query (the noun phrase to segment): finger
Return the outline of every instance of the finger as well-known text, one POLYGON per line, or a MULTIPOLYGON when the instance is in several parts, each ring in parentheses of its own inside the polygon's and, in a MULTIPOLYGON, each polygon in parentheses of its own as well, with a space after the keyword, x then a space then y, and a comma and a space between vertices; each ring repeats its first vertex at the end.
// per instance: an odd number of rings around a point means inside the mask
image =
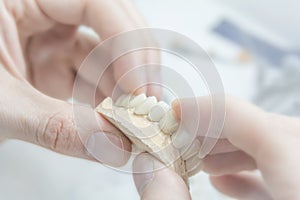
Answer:
MULTIPOLYGON (((143 57, 144 64, 148 65, 146 70, 146 75, 147 83, 148 83, 144 90, 140 89, 141 90, 136 93, 148 91, 147 92, 147 96, 155 96, 159 99, 161 98, 162 94, 162 90, 161 85, 162 83, 160 77, 160 66, 159 68, 160 60, 160 52, 157 50, 144 50, 144 49, 140 51, 143 55, 142 59, 143 57)), ((120 0, 120 4, 123 8, 123 9, 127 14, 132 22, 136 27, 146 27, 146 23, 144 19, 135 7, 132 1, 120 0)), ((149 47, 149 44, 153 44, 154 47, 155 41, 154 39, 153 39, 151 34, 144 33, 143 38, 144 36, 144 41, 147 41, 149 47)))
POLYGON ((57 98, 66 100, 71 97, 74 79, 74 71, 72 68, 73 52, 74 44, 76 44, 76 33, 77 27, 73 26, 61 25, 57 25, 45 33, 38 34, 29 41, 26 52, 30 68, 30 82, 40 91, 50 96, 57 98))
POLYGON ((188 148, 184 148, 180 149, 180 154, 181 152, 182 157, 185 161, 185 166, 189 177, 194 175, 198 173, 201 169, 202 171, 202 159, 199 158, 199 153, 201 146, 201 144, 199 140, 197 139, 193 141, 193 142, 188 148))
POLYGON ((193 141, 193 142, 187 149, 185 148, 180 149, 182 157, 185 161, 185 163, 186 171, 188 172, 188 176, 192 176, 199 172, 202 168, 202 159, 200 159, 199 155, 200 147, 201 149, 201 144, 199 140, 197 139, 193 141))
MULTIPOLYGON (((204 137, 200 136, 193 140, 193 135, 190 133, 186 131, 177 131, 172 138, 174 145, 181 150, 182 153, 189 154, 195 153, 195 151, 200 152, 202 141, 203 143, 204 137), (196 140, 197 142, 198 140, 197 144, 194 144, 196 140), (192 148, 192 149, 189 148, 193 147, 192 148), (187 153, 184 152, 188 151, 187 152, 187 153), (191 143, 192 140, 192 145, 191 143)), ((234 146, 226 139, 218 139, 215 145, 209 154, 210 155, 212 155, 222 153, 226 153, 238 151, 238 148, 234 146)))
POLYGON ((97 160, 102 163, 113 166, 122 166, 128 159, 131 146, 130 142, 113 126, 91 108, 85 106, 75 105, 73 106, 65 102, 53 99, 40 93, 22 82, 17 82, 11 83, 19 90, 10 90, 6 91, 6 97, 1 99, 2 104, 1 109, 2 116, 0 120, 1 126, 9 138, 14 138, 19 139, 39 145, 60 153, 87 159, 97 160))
POLYGON ((90 78, 92 73, 85 73, 85 70, 80 70, 81 64, 87 56, 100 41, 97 37, 88 33, 80 31, 76 32, 76 28, 73 26, 57 25, 47 33, 36 36, 32 39, 30 45, 29 44, 30 49, 32 80, 32 84, 38 89, 48 95, 57 98, 66 100, 75 94, 73 94, 74 86, 74 81, 77 81, 76 95, 77 100, 94 105, 95 101, 94 95, 96 98, 96 103, 99 103, 102 98, 103 100, 103 93, 98 90, 107 89, 113 86, 111 75, 104 80, 101 79, 101 83, 93 82, 90 78))
POLYGON ((144 87, 147 83, 146 70, 142 67, 140 67, 144 64, 145 64, 144 58, 145 54, 141 51, 136 51, 122 56, 116 60, 113 64, 114 70, 114 77, 117 82, 117 85, 121 87, 122 90, 126 93, 133 93, 137 94, 142 93, 146 93, 146 88, 144 87))
MULTIPOLYGON (((191 176, 194 175, 203 169, 206 172, 212 175, 222 175, 226 174, 235 173, 245 170, 252 170, 257 168, 255 161, 248 155, 241 151, 225 151, 221 153, 212 153, 204 158, 205 159, 200 159, 198 155, 200 150, 200 142, 196 139, 192 144, 188 149, 188 150, 182 153, 182 157, 186 160, 186 167, 190 177, 191 176)), ((223 147, 221 142, 216 145, 220 144, 220 149, 223 147)))
POLYGON ((188 175, 188 177, 191 177, 195 175, 200 172, 203 168, 202 161, 200 161, 194 168, 190 169, 187 171, 188 175))
POLYGON ((16 77, 20 79, 24 79, 26 75, 26 72, 25 63, 21 47, 20 42, 19 32, 18 31, 16 22, 14 21, 14 17, 10 12, 5 4, 7 4, 3 1, 1 1, 0 4, 0 11, 1 9, 0 16, 1 27, 0 32, 0 53, 1 51, 0 59, 10 73, 16 77))
POLYGON ((197 139, 195 140, 194 140, 192 144, 186 149, 186 148, 181 149, 181 154, 183 159, 185 160, 189 159, 189 158, 197 155, 198 156, 201 146, 201 144, 199 140, 197 139))
POLYGON ((126 10, 121 6, 120 1, 93 1, 71 0, 66 0, 62 2, 58 0, 49 1, 45 0, 37 0, 39 1, 31 2, 25 5, 21 4, 26 9, 21 13, 17 13, 20 18, 24 17, 21 21, 23 26, 19 28, 28 29, 32 29, 27 31, 29 36, 38 32, 44 31, 51 27, 55 24, 76 25, 76 26, 84 24, 93 28, 103 40, 114 35, 137 27, 140 24, 134 23, 140 19, 133 20, 131 17, 138 17, 136 16, 129 16, 126 10), (27 21, 32 18, 25 18, 24 16, 31 16, 36 19, 34 26, 31 21, 27 21), (72 9, 68 9, 70 5, 72 5, 72 9), (36 23, 39 27, 35 27, 36 23))
MULTIPOLYGON (((99 68, 99 59, 93 59, 93 56, 87 58, 92 51, 100 42, 99 38, 88 33, 84 32, 79 32, 77 37, 77 41, 75 46, 73 56, 69 59, 74 59, 74 65, 75 69, 78 73, 76 77, 76 81, 78 79, 82 79, 90 85, 90 87, 94 89, 94 93, 90 93, 94 95, 95 91, 102 95, 96 95, 97 99, 101 99, 104 96, 113 96, 113 94, 116 90, 116 83, 113 74, 113 69, 110 67, 105 70, 99 68), (95 71, 100 71, 102 70, 103 72, 100 77, 92 78, 96 74, 95 71), (93 68, 91 71, 91 67, 93 68), (88 59, 85 61, 83 60, 88 59)), ((85 97, 85 102, 87 99, 85 97)), ((87 95, 90 96, 92 95, 87 95)), ((95 101, 98 102, 100 101, 95 101)), ((90 104, 93 105, 95 104, 90 104)))
POLYGON ((134 175, 133 176, 135 184, 140 195, 142 199, 153 200, 168 199, 177 200, 175 199, 186 200, 191 199, 187 188, 184 182, 181 177, 180 177, 174 172, 166 167, 155 159, 149 154, 144 153, 139 155, 138 155, 134 161, 133 166, 134 175))
MULTIPOLYGON (((125 9, 129 7, 133 9, 129 2, 113 1, 105 1, 101 3, 96 3, 94 2, 87 5, 87 10, 89 10, 86 17, 89 24, 92 28, 94 28, 101 38, 105 39, 119 33, 126 31, 135 29, 141 26, 141 23, 136 14, 128 14, 132 12, 125 9), (98 17, 99 13, 102 13, 101 16, 98 17), (115 26, 111 26, 112 23, 115 26)), ((121 57, 114 61, 112 65, 114 73, 114 77, 116 81, 118 86, 126 93, 132 93, 137 94, 142 93, 146 93, 147 75, 146 71, 142 69, 136 70, 139 66, 145 64, 145 59, 146 59, 144 50, 139 50, 123 55, 116 55, 121 57)), ((111 46, 110 50, 112 55, 116 52, 120 51, 120 49, 125 49, 136 50, 135 46, 141 42, 136 38, 130 37, 131 41, 122 41, 111 46), (126 45, 126 48, 122 47, 122 45, 126 45), (125 43, 130 42, 127 44, 123 44, 125 43)))
MULTIPOLYGON (((226 113, 224 124, 215 124, 214 127, 208 127, 211 125, 210 122, 212 116, 212 112, 211 97, 199 97, 196 99, 183 99, 179 101, 175 101, 173 104, 173 108, 177 114, 177 116, 181 116, 183 121, 187 123, 187 129, 193 128, 193 132, 197 129, 197 135, 202 137, 205 136, 209 128, 213 129, 218 129, 223 126, 220 138, 214 138, 217 139, 222 139, 227 138, 231 144, 236 147, 244 150, 252 156, 260 147, 268 146, 272 140, 270 141, 265 133, 261 138, 260 136, 265 126, 265 115, 263 111, 252 105, 231 97, 226 97, 226 105, 225 109, 226 113), (198 129, 195 124, 198 121, 192 120, 191 116, 198 120, 201 116, 200 125, 198 129), (198 112, 195 108, 199 107, 198 112)), ((228 150, 224 149, 226 151, 228 150)))
MULTIPOLYGON (((210 155, 212 155, 222 153, 226 153, 238 151, 239 149, 233 145, 233 144, 228 141, 228 139, 223 139, 221 138, 217 140, 217 142, 209 154, 210 155)), ((205 138, 200 136, 201 137, 198 137, 201 142, 203 142, 205 138)))
POLYGON ((105 39, 117 33, 124 31, 130 23, 126 14, 118 4, 118 2, 114 1, 95 1, 67 0, 63 2, 63 3, 57 0, 52 1, 42 0, 38 0, 38 5, 45 14, 52 20, 58 22, 62 24, 75 25, 80 25, 85 23, 95 29, 98 34, 101 35, 101 38, 105 39), (72 2, 72 9, 67 9, 69 6, 72 2), (110 26, 113 24, 115 26, 110 26))
MULTIPOLYGON (((147 96, 155 96, 159 99, 161 98, 162 94, 162 89, 159 84, 162 84, 160 77, 160 71, 159 67, 152 67, 153 64, 158 65, 160 64, 160 54, 158 50, 142 50, 144 57, 145 63, 151 66, 148 66, 146 71, 147 81, 147 82, 151 84, 147 84, 146 90, 147 92, 147 96)), ((133 23, 135 23, 137 27, 146 27, 146 23, 144 19, 138 11, 132 1, 121 0, 120 2, 123 9, 128 12, 127 13, 133 23)), ((153 42, 151 36, 152 35, 145 35, 145 40, 149 40, 149 43, 153 42)))
MULTIPOLYGON (((221 139, 218 139, 215 145, 211 151, 210 150, 209 155, 213 155, 221 153, 228 153, 238 151, 239 149, 233 145, 233 144, 228 141, 228 139, 224 139, 220 138, 221 139)), ((198 136, 198 139, 201 143, 204 142, 205 137, 200 136, 199 138, 198 136)))
POLYGON ((224 125, 223 133, 233 145, 244 151, 255 158, 256 158, 256 152, 262 147, 269 146, 273 141, 270 136, 270 133, 265 132, 265 129, 267 121, 265 112, 257 107, 248 103, 235 98, 230 97, 226 99, 226 117, 224 125))
MULTIPOLYGON (((198 98, 192 98, 190 99, 185 99, 177 100, 172 103, 172 107, 176 114, 179 120, 181 125, 179 130, 173 135, 172 139, 175 147, 182 148, 187 146, 192 143, 194 139, 205 136, 208 130, 210 122, 211 117, 211 113, 209 112, 208 108, 203 108, 204 105, 199 102, 198 98)), ((204 106, 212 106, 207 104, 204 106)), ((201 140, 202 146, 203 144, 201 140)))
MULTIPOLYGON (((160 60, 160 52, 157 50, 141 50, 144 55, 144 64, 148 65, 146 71, 146 75, 147 83, 148 83, 145 90, 147 91, 147 96, 155 96, 159 99, 161 98, 162 94, 162 89, 161 85, 162 83, 160 77, 160 66, 159 68, 160 60)), ((146 23, 144 19, 135 7, 132 1, 128 1, 120 0, 120 4, 127 13, 131 20, 135 25, 137 27, 145 27, 146 23)), ((148 45, 152 43, 155 48, 155 40, 153 39, 151 34, 147 34, 145 30, 144 32, 146 33, 142 36, 144 37, 144 41, 147 41, 148 45)))
MULTIPOLYGON (((128 15, 126 11, 119 1, 76 1, 72 1, 72 8, 74 4, 74 10, 70 11, 67 8, 68 3, 60 4, 62 2, 39 0, 39 5, 44 13, 45 13, 52 19, 60 23, 66 24, 77 25, 83 23, 93 28, 98 34, 100 38, 104 40, 116 34, 136 28, 139 26, 138 20, 132 20, 131 18, 136 16, 128 15), (64 12, 64 8, 69 11, 64 12), (55 5, 61 5, 58 7, 55 5)), ((128 79, 120 83, 119 85, 126 93, 130 93, 137 89, 136 93, 146 92, 144 88, 137 88, 140 87, 147 81, 146 72, 139 73, 131 70, 145 61, 145 56, 143 52, 135 52, 134 55, 128 55, 124 56, 114 63, 115 78, 118 82, 122 76, 127 75, 128 79)), ((114 52, 116 47, 111 46, 110 51, 114 52)))
POLYGON ((73 99, 80 102, 81 103, 87 104, 93 106, 91 107, 96 107, 106 96, 95 86, 86 81, 80 77, 78 77, 76 78, 76 82, 74 85, 72 96, 73 99))
POLYGON ((236 173, 241 171, 248 170, 253 170, 257 168, 256 164, 252 157, 241 151, 235 151, 237 152, 223 153, 214 155, 210 155, 206 156, 203 160, 203 170, 211 175, 220 176, 220 175, 236 173))
POLYGON ((161 77, 161 71, 160 67, 161 63, 160 52, 157 50, 149 50, 147 51, 146 52, 146 60, 149 65, 150 65, 147 70, 147 79, 150 83, 147 87, 147 95, 150 96, 154 96, 158 97, 158 98, 162 96, 163 88, 163 83, 161 77))
POLYGON ((273 198, 269 193, 265 185, 261 179, 251 174, 246 173, 239 173, 241 174, 219 176, 211 176, 210 179, 215 188, 221 192, 236 199, 249 200, 255 199, 256 200, 264 200, 273 199, 273 198))
MULTIPOLYGON (((296 134, 293 130, 299 130, 299 120, 294 118, 280 117, 276 115, 269 114, 251 104, 232 97, 227 96, 226 99, 226 108, 225 106, 226 115, 223 128, 222 129, 221 138, 227 138, 230 143, 253 158, 256 162, 257 166, 261 171, 264 176, 265 180, 268 184, 268 187, 272 189, 274 196, 294 195, 297 198, 297 188, 294 186, 298 185, 299 180, 294 178, 296 175, 295 173, 299 167, 299 163, 290 152, 294 152, 299 144, 299 140, 294 140, 294 135, 290 137, 289 133, 296 134), (289 185, 289 194, 283 194, 282 189, 283 185, 289 185), (287 165, 289 170, 286 172, 287 165)), ((204 127, 208 125, 204 122, 209 122, 212 111, 210 98, 204 97, 198 97, 194 108, 190 103, 191 99, 181 101, 181 105, 182 111, 189 110, 194 118, 198 116, 193 116, 193 109, 197 108, 198 104, 200 107, 200 114, 202 119, 201 123, 204 127)), ((188 123, 196 123, 193 117, 191 119, 187 113, 182 120, 187 120, 188 123)), ((181 109, 175 106, 176 113, 180 115, 181 109)), ((219 128, 213 126, 213 130, 219 128)), ((200 127, 200 136, 201 134, 201 125, 200 127)))
POLYGON ((189 177, 194 175, 200 171, 203 167, 203 163, 202 159, 200 159, 198 155, 196 155, 192 157, 186 160, 185 159, 185 164, 186 170, 188 173, 189 177))
POLYGON ((112 67, 108 67, 103 63, 105 59, 103 60, 103 56, 99 55, 97 45, 100 40, 96 37, 84 32, 78 32, 77 43, 76 48, 74 48, 74 55, 69 59, 74 59, 75 57, 74 64, 74 69, 77 73, 76 77, 75 82, 79 79, 85 80, 85 82, 89 83, 91 87, 98 90, 98 92, 105 96, 118 97, 119 89, 115 80, 114 76, 114 72, 112 67))
POLYGON ((84 61, 94 48, 96 48, 101 42, 100 38, 96 35, 90 33, 86 31, 79 29, 76 34, 76 40, 74 43, 74 45, 70 51, 73 54, 71 59, 73 62, 73 64, 74 70, 78 71, 84 61))
MULTIPOLYGON (((144 52, 135 52, 128 54, 122 56, 112 63, 112 67, 107 67, 106 69, 102 69, 103 73, 99 77, 91 78, 96 74, 94 70, 99 71, 99 62, 103 61, 97 56, 90 56, 87 61, 83 65, 79 65, 99 42, 99 38, 91 38, 92 36, 88 34, 79 32, 81 33, 78 36, 77 48, 74 48, 75 52, 74 56, 72 58, 76 58, 76 69, 79 73, 78 74, 93 85, 97 86, 100 91, 106 96, 119 96, 120 91, 117 91, 121 88, 125 93, 137 93, 146 92, 145 87, 142 86, 147 83, 146 80, 146 70, 135 70, 134 68, 140 65, 144 64, 143 58, 145 57, 144 52), (96 69, 91 70, 91 66, 96 69)), ((91 53, 95 55, 95 52, 91 53)))
MULTIPOLYGON (((160 100, 162 93, 162 83, 160 77, 160 69, 158 56, 154 57, 154 53, 149 53, 152 51, 141 49, 137 50, 121 56, 116 60, 112 64, 114 72, 114 77, 117 83, 117 86, 121 88, 125 93, 135 93, 133 94, 145 93, 149 96, 155 96, 160 100), (148 56, 152 54, 151 58, 148 56)), ((129 44, 122 44, 122 42, 116 45, 116 50, 119 48, 124 49, 125 47, 130 49, 128 45, 136 45, 140 48, 145 45, 145 47, 149 46, 146 41, 147 41, 147 36, 140 36, 139 34, 135 37, 130 36, 129 40, 129 44), (142 41, 143 44, 138 44, 142 41), (136 37, 140 38, 138 41, 136 37), (124 48, 120 46, 125 45, 124 48)), ((132 47, 133 49, 137 47, 132 47)))
POLYGON ((72 93, 73 86, 74 80, 74 74, 65 62, 61 60, 55 62, 55 57, 53 60, 49 58, 49 60, 44 60, 43 63, 36 63, 32 65, 31 76, 31 82, 35 88, 47 95, 55 98, 65 100, 71 97, 72 93))
POLYGON ((146 23, 144 19, 140 13, 139 13, 137 8, 135 6, 133 2, 134 1, 120 0, 119 1, 120 5, 127 14, 132 22, 133 23, 137 26, 139 27, 143 27, 147 24, 146 23))

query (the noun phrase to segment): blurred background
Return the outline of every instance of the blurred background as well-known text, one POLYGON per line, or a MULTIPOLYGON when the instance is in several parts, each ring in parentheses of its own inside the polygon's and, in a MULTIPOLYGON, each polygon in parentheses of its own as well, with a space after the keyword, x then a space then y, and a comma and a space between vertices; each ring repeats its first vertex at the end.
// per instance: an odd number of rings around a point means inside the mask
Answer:
MULTIPOLYGON (((187 1, 181 0, 136 0, 137 7, 152 27, 169 29, 184 34, 202 46, 211 58, 218 70, 226 92, 247 100, 251 101, 269 111, 291 115, 300 115, 300 83, 299 79, 300 71, 300 28, 298 24, 300 20, 300 15, 297 16, 297 9, 300 5, 300 1, 294 0, 276 1, 266 0, 262 1, 256 0, 225 0, 221 1, 201 0, 191 0, 187 1)), ((69 200, 128 199, 139 199, 131 175, 118 172, 96 163, 60 155, 30 144, 17 141, 6 141, 0 144, 0 200, 45 200, 60 199, 69 200)), ((213 189, 204 173, 200 173, 191 179, 191 191, 193 199, 206 199, 215 200, 230 199, 223 196, 213 189)), ((176 41, 171 38, 169 42, 170 47, 193 54, 193 50, 186 47, 182 41, 176 41)))

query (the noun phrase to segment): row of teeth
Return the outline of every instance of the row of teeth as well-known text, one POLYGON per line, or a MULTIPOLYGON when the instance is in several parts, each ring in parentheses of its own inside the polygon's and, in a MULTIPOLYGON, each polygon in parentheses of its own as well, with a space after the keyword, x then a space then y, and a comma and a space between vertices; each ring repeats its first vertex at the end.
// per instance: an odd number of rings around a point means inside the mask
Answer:
POLYGON ((115 103, 115 106, 127 108, 133 108, 134 110, 134 114, 143 116, 147 116, 147 118, 151 121, 155 122, 159 122, 160 129, 165 133, 167 134, 171 134, 177 130, 179 125, 176 119, 174 111, 172 110, 168 104, 163 101, 157 101, 156 97, 152 96, 148 97, 144 94, 141 94, 137 96, 129 95, 123 95, 119 97, 115 103))

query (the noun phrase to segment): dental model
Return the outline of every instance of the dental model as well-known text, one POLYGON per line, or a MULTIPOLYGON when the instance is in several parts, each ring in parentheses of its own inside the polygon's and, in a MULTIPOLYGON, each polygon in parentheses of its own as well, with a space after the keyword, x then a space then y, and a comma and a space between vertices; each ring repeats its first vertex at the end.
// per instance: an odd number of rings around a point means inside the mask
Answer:
POLYGON ((114 103, 112 99, 108 97, 101 102, 95 109, 125 134, 132 142, 138 152, 148 152, 172 169, 181 176, 188 186, 188 177, 185 162, 181 156, 179 150, 174 147, 171 140, 171 136, 178 128, 178 123, 173 111, 167 103, 160 101, 158 103, 156 97, 147 97, 144 93, 137 96, 129 95, 123 95, 114 103))

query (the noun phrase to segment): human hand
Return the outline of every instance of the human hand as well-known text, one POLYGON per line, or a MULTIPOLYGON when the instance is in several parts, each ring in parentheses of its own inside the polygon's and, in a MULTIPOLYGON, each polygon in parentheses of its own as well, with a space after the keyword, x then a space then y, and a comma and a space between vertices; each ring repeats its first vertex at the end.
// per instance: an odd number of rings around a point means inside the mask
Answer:
MULTIPOLYGON (((295 157, 295 153, 299 151, 300 141, 300 120, 296 118, 282 116, 268 113, 250 104, 231 97, 227 97, 226 102, 226 116, 224 125, 221 136, 212 150, 202 161, 194 166, 201 165, 198 169, 202 168, 206 173, 210 174, 212 184, 221 192, 232 197, 239 199, 299 199, 299 192, 300 178, 298 172, 300 166, 300 162, 295 157), (262 176, 258 176, 253 170, 258 169, 262 176)), ((145 183, 146 178, 140 175, 135 175, 135 181, 137 188, 141 188, 140 193, 144 199, 158 199, 159 194, 164 196, 172 195, 173 199, 189 199, 187 190, 178 176, 167 168, 163 168, 165 169, 153 172, 153 176, 147 175, 148 179, 145 183), (138 177, 143 178, 140 181, 138 177)), ((201 121, 210 121, 211 105, 210 98, 206 97, 200 97, 197 99, 200 110, 201 121)), ((189 106, 187 99, 180 100, 181 109, 179 109, 179 102, 173 104, 173 108, 178 114, 184 110, 192 112, 194 108, 189 106)), ((203 123, 197 134, 197 140, 201 143, 208 125, 203 123)), ((189 139, 186 139, 183 143, 189 143, 189 139)), ((196 151, 195 158, 200 154, 196 151)), ((192 119, 182 119, 182 121, 190 120, 192 119)), ((141 162, 136 159, 135 163, 141 162)), ((191 138, 188 136, 180 138, 191 138)), ((140 167, 136 163, 135 166, 140 167)))
MULTIPOLYGON (((92 108, 80 105, 72 107, 72 105, 64 101, 72 96, 72 92, 75 75, 79 83, 82 95, 76 96, 78 101, 91 103, 91 99, 85 99, 87 91, 97 88, 96 103, 104 97, 111 94, 111 88, 120 77, 135 65, 128 64, 134 54, 128 57, 122 58, 114 63, 113 69, 106 80, 112 81, 97 85, 89 80, 88 74, 77 74, 80 64, 93 48, 102 40, 121 32, 144 26, 143 22, 134 8, 130 1, 68 0, 64 1, 52 0, 19 1, 1 0, 0 5, 0 46, 1 50, 0 57, 0 89, 1 93, 0 102, 0 119, 1 137, 19 139, 37 144, 58 152, 73 156, 90 159, 94 159, 87 154, 86 149, 98 160, 108 164, 118 166, 124 164, 129 156, 126 152, 130 151, 131 147, 130 142, 115 128, 103 118, 94 112, 92 108), (78 30, 78 25, 86 25, 95 30, 98 35, 96 37, 78 30), (73 115, 76 109, 76 116, 73 115)), ((145 74, 141 75, 122 85, 122 89, 130 90, 144 80, 145 74)), ((138 52, 140 60, 135 59, 134 64, 150 59, 151 55, 144 52, 138 52)), ((151 87, 144 89, 151 94, 151 87)))

